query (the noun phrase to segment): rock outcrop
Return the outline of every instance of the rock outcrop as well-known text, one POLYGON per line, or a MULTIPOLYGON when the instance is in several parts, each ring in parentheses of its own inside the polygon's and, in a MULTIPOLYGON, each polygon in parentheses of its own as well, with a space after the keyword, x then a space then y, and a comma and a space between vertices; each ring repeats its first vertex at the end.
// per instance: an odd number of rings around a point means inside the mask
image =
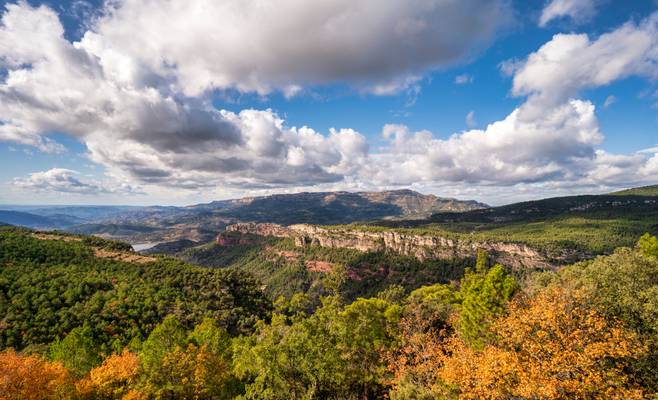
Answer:
POLYGON ((327 228, 304 224, 293 225, 286 227, 275 224, 266 224, 251 223, 230 225, 226 231, 265 236, 288 237, 293 238, 297 247, 315 245, 331 248, 342 248, 353 249, 365 252, 374 251, 390 251, 403 255, 412 256, 422 260, 434 258, 438 259, 467 258, 474 258, 478 249, 486 250, 494 261, 510 267, 520 269, 525 267, 548 269, 567 262, 568 256, 560 258, 552 258, 524 244, 488 241, 480 242, 461 240, 428 234, 409 233, 391 230, 372 231, 343 228, 327 228))
POLYGON ((291 237, 295 235, 291 229, 274 223, 257 223, 251 222, 249 223, 238 223, 227 226, 225 230, 227 232, 235 232, 243 234, 251 234, 261 236, 288 237, 291 237))

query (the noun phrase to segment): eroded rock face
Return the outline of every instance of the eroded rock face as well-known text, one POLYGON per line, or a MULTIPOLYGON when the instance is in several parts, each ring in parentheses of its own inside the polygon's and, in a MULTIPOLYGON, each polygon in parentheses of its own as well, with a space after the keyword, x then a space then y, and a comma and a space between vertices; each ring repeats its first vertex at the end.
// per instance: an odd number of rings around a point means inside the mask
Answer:
POLYGON ((330 248, 342 248, 353 249, 365 252, 372 251, 378 252, 385 251, 390 251, 403 255, 412 256, 422 260, 433 258, 443 259, 475 257, 478 249, 486 250, 494 261, 513 268, 535 268, 550 269, 561 263, 559 259, 550 259, 536 250, 524 244, 499 242, 480 242, 462 241, 439 236, 404 233, 393 231, 367 231, 351 229, 329 229, 317 226, 302 224, 293 225, 286 227, 274 224, 247 223, 227 226, 227 231, 265 236, 288 237, 294 238, 295 246, 317 245, 330 248))
POLYGON ((255 223, 252 222, 248 223, 239 223, 227 226, 226 229, 227 232, 235 232, 245 234, 252 234, 261 236, 290 237, 294 236, 294 232, 287 228, 281 225, 270 223, 255 223))

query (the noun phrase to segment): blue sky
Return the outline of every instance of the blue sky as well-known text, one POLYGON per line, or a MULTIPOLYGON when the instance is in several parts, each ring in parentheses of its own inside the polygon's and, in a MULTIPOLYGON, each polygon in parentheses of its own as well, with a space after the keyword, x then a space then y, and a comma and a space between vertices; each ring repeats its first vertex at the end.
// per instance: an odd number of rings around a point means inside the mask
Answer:
MULTIPOLYGON (((344 1, 337 0, 334 8, 314 13, 318 21, 330 21, 338 11, 353 19, 365 18, 364 27, 353 24, 347 31, 304 35, 310 27, 298 21, 308 15, 302 2, 286 0, 287 22, 246 40, 245 52, 270 46, 273 56, 240 54, 242 38, 253 34, 248 31, 213 32, 213 22, 199 23, 192 11, 178 14, 171 26, 201 25, 190 37, 168 38, 166 32, 149 32, 170 11, 164 5, 155 12, 135 1, 118 2, 111 11, 99 1, 5 2, 0 47, 2 87, 0 113, 0 203, 147 204, 186 204, 245 195, 306 190, 374 190, 405 187, 439 195, 473 198, 495 204, 561 194, 602 192, 616 188, 658 182, 658 115, 656 3, 652 1, 573 0, 494 2, 464 1, 465 6, 435 6, 430 12, 414 10, 428 5, 412 1, 405 10, 395 4, 381 12, 372 8, 351 11, 344 1), (385 25, 410 20, 422 27, 411 45, 393 35, 389 51, 374 32, 388 34, 385 25), (582 49, 548 67, 530 59, 551 41, 565 48, 576 42, 582 49), (83 86, 69 62, 100 70, 83 86), (47 27, 32 37, 21 33, 16 21, 47 27), (364 61, 345 49, 352 41, 363 46, 364 61), (136 26, 129 15, 145 16, 155 25, 136 26), (639 48, 616 57, 615 44, 626 50, 625 40, 639 48), (446 23, 445 18, 459 19, 449 31, 430 27, 446 23), (313 46, 327 46, 326 63, 312 61, 324 55, 313 46), (155 46, 144 31, 165 39, 155 46), (12 50, 11 40, 21 41, 25 51, 12 50), (68 86, 44 80, 43 76, 71 82, 68 86), (14 83, 9 77, 27 73, 27 80, 14 83), (315 137, 291 128, 312 127, 315 137), (551 68, 551 81, 542 81, 544 68, 551 68), (623 67, 596 74, 618 61, 623 67), (517 63, 513 71, 503 72, 510 59, 517 63), (68 97, 69 87, 85 95, 68 97), (68 47, 84 56, 68 57, 68 47), (498 128, 488 129, 488 125, 508 120, 498 128), (580 43, 577 35, 587 34, 587 43, 580 43), (558 33, 566 36, 560 43, 553 40, 558 33), (54 45, 35 44, 52 38, 54 45), (58 37, 57 20, 65 32, 58 37), (111 107, 111 120, 102 111, 111 107), (204 48, 199 37, 210 38, 204 48), (266 35, 280 34, 276 42, 266 35), (155 117, 149 112, 162 105, 155 117), (520 115, 508 122, 515 109, 520 115), (144 115, 133 111, 145 107, 144 115)), ((205 12, 221 19, 226 10, 209 7, 205 12)), ((256 15, 244 1, 245 15, 256 15)))

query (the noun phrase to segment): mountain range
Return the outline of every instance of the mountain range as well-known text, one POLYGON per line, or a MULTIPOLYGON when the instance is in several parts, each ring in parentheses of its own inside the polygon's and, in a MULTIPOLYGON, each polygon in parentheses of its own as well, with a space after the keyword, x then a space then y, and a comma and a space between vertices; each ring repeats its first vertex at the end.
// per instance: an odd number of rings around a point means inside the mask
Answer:
POLYGON ((155 249, 181 250, 211 241, 229 225, 242 222, 273 223, 285 226, 295 224, 328 225, 350 225, 350 229, 407 230, 435 236, 474 240, 522 243, 554 254, 573 249, 584 256, 606 253, 617 247, 631 244, 645 232, 658 233, 658 185, 599 195, 586 195, 551 198, 493 207, 474 201, 466 201, 421 194, 410 190, 374 192, 327 192, 284 194, 217 201, 183 207, 81 206, 16 206, 0 212, 0 222, 40 229, 57 229, 80 234, 89 234, 131 242, 139 250, 158 244, 163 244, 155 249))
POLYGON ((326 224, 341 224, 386 219, 426 218, 437 212, 460 212, 488 208, 486 204, 470 200, 466 201, 423 194, 409 190, 397 190, 378 192, 324 192, 284 194, 216 201, 183 207, 168 207, 156 206, 144 207, 122 206, 4 206, 5 210, 0 211, 0 222, 40 229, 59 229, 76 233, 91 234, 117 238, 133 242, 157 242, 184 238, 203 242, 211 239, 228 224, 239 222, 271 222, 285 225, 297 223, 326 224))

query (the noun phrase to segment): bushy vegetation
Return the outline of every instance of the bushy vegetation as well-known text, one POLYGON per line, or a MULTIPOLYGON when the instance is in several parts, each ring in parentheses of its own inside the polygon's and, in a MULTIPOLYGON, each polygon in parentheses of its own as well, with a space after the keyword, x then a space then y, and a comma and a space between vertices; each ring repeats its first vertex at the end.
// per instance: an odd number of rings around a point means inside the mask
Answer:
MULTIPOLYGON (((206 286, 195 274, 226 283, 225 270, 200 270, 178 262, 170 272, 164 259, 141 265, 96 259, 80 242, 39 241, 23 231, 6 230, 1 233, 2 272, 22 267, 27 275, 34 276, 34 256, 41 254, 43 272, 64 263, 76 270, 67 279, 93 272, 114 285, 132 270, 164 269, 157 282, 170 289, 180 273, 186 277, 178 288, 195 287, 184 292, 203 304, 195 309, 182 296, 144 332, 118 341, 104 329, 97 329, 97 321, 80 321, 45 346, 41 351, 4 343, 0 361, 0 398, 21 399, 375 399, 654 399, 658 392, 658 239, 646 234, 631 248, 618 248, 613 254, 553 271, 538 272, 519 281, 502 265, 489 265, 483 252, 458 282, 429 284, 412 290, 393 283, 369 298, 346 299, 339 290, 344 281, 338 276, 328 277, 317 307, 308 291, 278 298, 271 313, 248 279, 233 286, 206 286), (206 293, 232 294, 219 304, 203 300, 206 293), (26 246, 23 255, 11 249, 26 246)), ((27 331, 43 323, 41 318, 4 321, 1 329, 27 331)), ((13 305, 14 293, 24 282, 8 291, 2 285, 3 305, 13 305)), ((44 293, 49 274, 30 282, 44 293)), ((154 290, 138 279, 131 281, 142 290, 154 290)), ((117 325, 131 314, 114 314, 117 325)), ((150 291, 153 301, 169 296, 150 291)), ((103 307, 95 314, 106 315, 103 307)))
POLYGON ((270 303, 262 293, 258 283, 250 276, 242 272, 206 269, 190 266, 176 260, 161 258, 145 263, 130 263, 94 256, 94 250, 88 243, 105 245, 105 240, 44 240, 34 237, 29 231, 16 228, 0 228, 0 314, 2 318, 0 333, 0 348, 12 347, 19 350, 27 347, 45 345, 63 337, 76 328, 85 326, 91 329, 100 349, 106 352, 126 345, 133 339, 144 339, 165 316, 171 314, 178 316, 188 328, 206 317, 214 318, 233 333, 250 331, 256 320, 269 316, 270 303))

